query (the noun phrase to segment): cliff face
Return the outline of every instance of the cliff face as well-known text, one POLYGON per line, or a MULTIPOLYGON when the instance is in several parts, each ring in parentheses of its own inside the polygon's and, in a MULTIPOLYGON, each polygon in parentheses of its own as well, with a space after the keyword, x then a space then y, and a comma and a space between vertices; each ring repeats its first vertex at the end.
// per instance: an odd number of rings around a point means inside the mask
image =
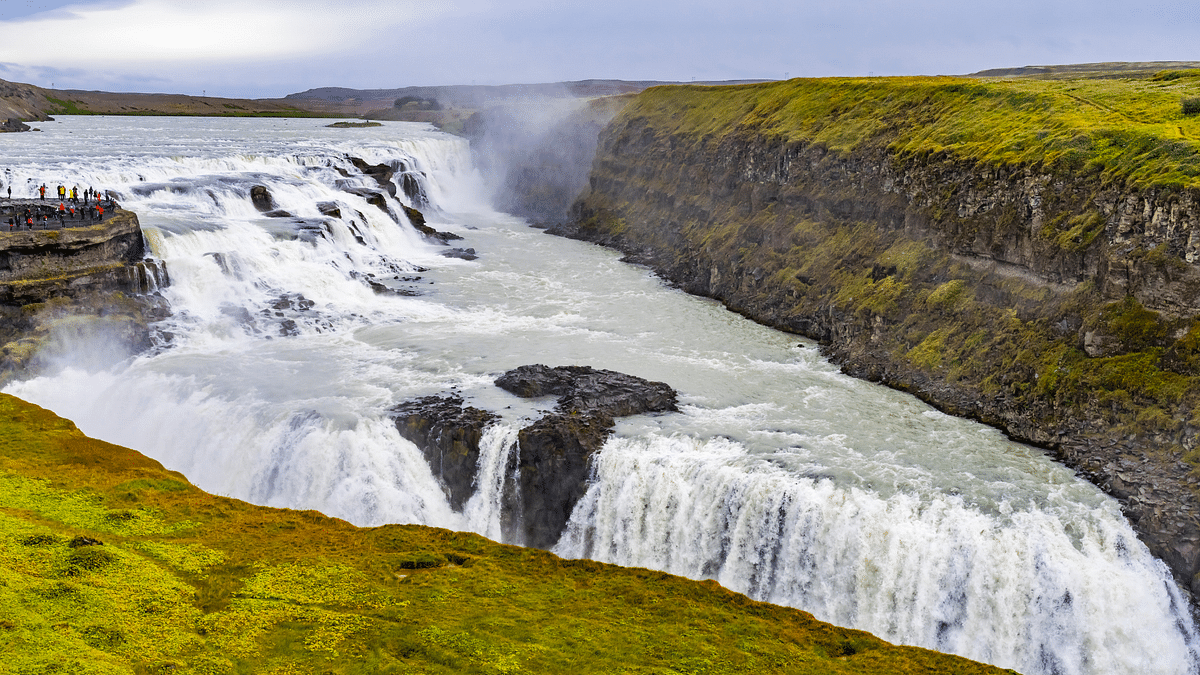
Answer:
MULTIPOLYGON (((1047 448, 1120 500, 1144 540, 1193 591, 1200 590, 1200 507, 1195 482, 1200 377, 1200 191, 1186 179, 1155 182, 1144 170, 1160 156, 1144 148, 1141 161, 1101 139, 1112 130, 1067 132, 1065 141, 1094 151, 1054 153, 1000 157, 968 135, 939 147, 928 140, 948 127, 951 114, 917 101, 890 122, 884 113, 849 113, 844 102, 828 103, 838 86, 781 84, 734 91, 650 90, 622 113, 602 135, 588 191, 574 207, 573 222, 557 232, 618 247, 691 293, 713 297, 752 319, 816 339, 846 372, 912 392, 946 411, 999 426, 1015 439, 1047 448), (761 103, 789 85, 787 106, 802 107, 806 95, 835 110, 804 118, 761 103), (702 123, 680 123, 695 114, 702 123)), ((944 86, 908 82, 870 85, 874 96, 934 101, 944 86)), ((1193 146, 1175 142, 1170 151, 1192 154, 1193 146)))
POLYGON ((20 374, 29 375, 64 358, 91 360, 76 348, 87 339, 116 348, 105 350, 106 358, 118 358, 127 353, 135 353, 150 346, 148 323, 164 314, 159 298, 147 294, 167 283, 165 270, 158 264, 144 261, 144 239, 135 213, 122 211, 95 225, 54 230, 21 230, 0 232, 0 382, 20 374))

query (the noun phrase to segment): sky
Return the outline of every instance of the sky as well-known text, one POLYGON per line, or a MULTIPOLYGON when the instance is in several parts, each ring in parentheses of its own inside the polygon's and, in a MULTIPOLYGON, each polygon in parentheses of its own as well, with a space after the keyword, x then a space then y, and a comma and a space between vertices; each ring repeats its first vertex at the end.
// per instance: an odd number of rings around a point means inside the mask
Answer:
POLYGON ((0 79, 56 88, 257 98, 278 97, 316 87, 393 88, 414 85, 537 83, 590 79, 689 81, 833 76, 966 74, 991 68, 1115 61, 1200 61, 1200 3, 1195 0, 817 0, 574 0, 111 0, 0 0, 0 79))

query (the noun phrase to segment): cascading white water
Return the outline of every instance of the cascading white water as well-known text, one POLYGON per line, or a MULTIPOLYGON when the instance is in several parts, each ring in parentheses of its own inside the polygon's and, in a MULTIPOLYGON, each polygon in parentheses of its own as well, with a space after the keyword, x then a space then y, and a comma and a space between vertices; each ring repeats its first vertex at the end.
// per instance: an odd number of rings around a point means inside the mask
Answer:
POLYGON ((745 321, 709 301, 683 295, 603 249, 542 234, 485 205, 466 142, 416 125, 333 131, 312 120, 66 118, 40 133, 5 137, 18 186, 62 182, 115 190, 138 218, 172 282, 162 290, 173 314, 156 326, 159 347, 149 353, 121 359, 65 359, 57 371, 4 389, 74 419, 86 433, 142 450, 208 490, 274 506, 312 508, 364 525, 413 521, 500 537, 505 482, 511 480, 517 428, 553 402, 519 400, 491 385, 496 374, 529 363, 592 365, 667 382, 681 392, 682 413, 627 418, 595 460, 595 481, 574 512, 556 552, 717 580, 756 598, 798 606, 824 619, 874 632, 890 640, 950 651, 1030 673, 1196 673, 1196 634, 1183 599, 1162 564, 1150 557, 1110 499, 1037 451, 1010 443, 994 430, 945 416, 904 395, 842 376, 808 344, 745 321), (419 450, 399 436, 386 411, 400 401, 450 390, 505 419, 484 434, 475 492, 460 514, 452 509, 419 450), (396 199, 386 199, 387 212, 367 202, 361 191, 379 187, 355 169, 349 156, 371 164, 397 162, 422 173, 432 226, 461 234, 482 256, 474 262, 445 258, 409 226, 396 199), (249 201, 250 186, 265 185, 287 217, 266 218, 249 201))

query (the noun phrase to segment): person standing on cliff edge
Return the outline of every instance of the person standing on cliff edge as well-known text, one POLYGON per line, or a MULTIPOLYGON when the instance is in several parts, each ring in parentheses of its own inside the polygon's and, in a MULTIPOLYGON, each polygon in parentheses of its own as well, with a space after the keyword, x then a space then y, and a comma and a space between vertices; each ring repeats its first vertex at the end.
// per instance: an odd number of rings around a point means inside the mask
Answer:
POLYGON ((44 183, 39 187, 37 189, 39 193, 41 201, 45 201, 46 186, 44 183))

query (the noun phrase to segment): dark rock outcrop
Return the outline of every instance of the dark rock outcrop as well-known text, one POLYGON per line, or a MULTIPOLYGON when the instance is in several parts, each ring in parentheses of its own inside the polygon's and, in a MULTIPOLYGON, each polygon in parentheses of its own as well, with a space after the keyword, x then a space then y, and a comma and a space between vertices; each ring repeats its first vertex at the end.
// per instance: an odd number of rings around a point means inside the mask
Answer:
POLYGON ((9 132, 23 132, 32 131, 31 127, 25 124, 20 119, 14 118, 10 118, 0 124, 0 133, 9 132))
POLYGON ((474 248, 453 248, 441 252, 442 257, 452 258, 470 261, 479 258, 474 248))
POLYGON ((427 225, 424 215, 420 210, 406 205, 402 205, 405 214, 414 228, 427 237, 444 244, 452 240, 460 240, 463 238, 457 234, 438 231, 427 225))
POLYGON ((560 414, 600 415, 608 417, 618 417, 651 412, 677 411, 677 394, 669 385, 608 370, 599 370, 584 366, 569 366, 551 367, 540 364, 520 367, 506 373, 495 381, 497 386, 522 398, 536 398, 546 396, 558 396, 557 407, 560 414))
POLYGON ((592 455, 602 447, 611 432, 615 417, 651 412, 677 411, 677 394, 668 385, 620 373, 583 366, 552 367, 532 364, 509 371, 496 380, 496 385, 522 398, 558 397, 556 410, 518 432, 520 450, 518 463, 522 534, 525 545, 548 549, 557 542, 575 505, 586 491, 592 455))
POLYGON ((146 260, 144 242, 136 214, 120 209, 103 223, 57 230, 21 230, 0 235, 0 382, 15 376, 31 376, 56 363, 70 362, 103 368, 113 364, 108 361, 143 351, 152 345, 149 323, 164 317, 169 310, 157 291, 169 283, 165 268, 159 261, 146 260), (103 344, 106 348, 90 352, 78 349, 80 344, 103 344))
MULTIPOLYGON (((651 412, 676 411, 676 393, 668 385, 611 371, 575 366, 553 368, 534 364, 509 371, 496 380, 496 385, 522 398, 559 397, 554 411, 519 431, 519 447, 514 463, 518 478, 505 486, 501 519, 505 540, 548 549, 558 540, 577 501, 586 493, 592 455, 603 446, 613 427, 615 417, 651 412)), ((479 445, 485 428, 498 418, 489 412, 466 406, 458 396, 433 396, 400 404, 391 410, 400 434, 420 447, 454 508, 460 510, 474 491, 479 459, 479 445)))
POLYGON ((368 188, 345 188, 345 192, 362 197, 370 204, 390 215, 386 200, 382 192, 368 188))
POLYGON ((250 199, 257 210, 263 213, 268 213, 278 209, 277 205, 272 195, 266 186, 256 185, 250 189, 250 199))
POLYGON ((387 164, 369 165, 361 158, 353 157, 348 157, 349 161, 362 173, 373 180, 391 196, 395 197, 397 193, 397 188, 392 179, 395 174, 395 169, 391 166, 387 164))
POLYGON ((397 428, 401 435, 418 446, 441 483, 451 505, 455 510, 461 510, 473 491, 479 456, 479 446, 484 429, 498 418, 494 414, 473 407, 465 406, 462 398, 454 396, 431 396, 400 404, 391 410, 397 428))

